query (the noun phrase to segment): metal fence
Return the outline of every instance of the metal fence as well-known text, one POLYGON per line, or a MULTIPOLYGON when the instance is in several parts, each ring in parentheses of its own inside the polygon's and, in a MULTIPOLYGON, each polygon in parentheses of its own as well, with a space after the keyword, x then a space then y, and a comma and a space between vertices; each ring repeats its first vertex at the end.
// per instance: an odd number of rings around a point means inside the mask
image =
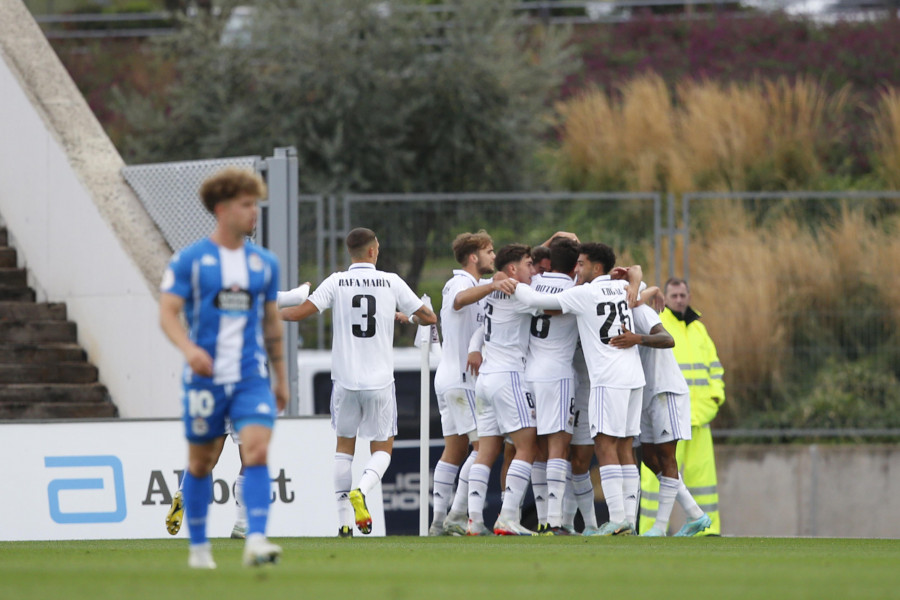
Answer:
MULTIPOLYGON (((719 422, 723 427, 815 431, 844 427, 893 432, 900 426, 900 245, 891 234, 900 223, 900 192, 691 193, 664 198, 657 194, 601 194, 569 193, 300 195, 297 190, 297 163, 292 149, 279 149, 267 160, 256 157, 127 167, 125 174, 175 250, 209 232, 213 224, 196 199, 201 179, 225 165, 251 165, 266 176, 270 188, 257 238, 281 257, 284 288, 309 280, 316 286, 331 272, 345 269, 349 261, 342 241, 351 227, 366 226, 377 232, 381 245, 379 268, 399 273, 418 293, 428 293, 439 311, 442 286, 456 266, 450 246, 457 233, 485 228, 494 238, 496 249, 512 241, 538 245, 558 230, 572 230, 584 240, 609 242, 620 256, 619 264, 642 264, 646 282, 660 284, 671 275, 689 279, 693 300, 718 347, 726 371, 727 401, 719 422)), ((331 348, 330 311, 323 316, 292 326, 292 348, 331 348)), ((414 331, 411 327, 397 327, 397 346, 411 346, 414 331)))

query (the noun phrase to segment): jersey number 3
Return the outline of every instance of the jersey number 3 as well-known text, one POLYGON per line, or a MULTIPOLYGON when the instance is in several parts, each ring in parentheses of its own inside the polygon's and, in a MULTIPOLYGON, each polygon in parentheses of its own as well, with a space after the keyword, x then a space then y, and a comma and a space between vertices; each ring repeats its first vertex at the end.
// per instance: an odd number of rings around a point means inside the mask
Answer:
POLYGON ((370 295, 358 295, 352 297, 352 308, 362 308, 365 301, 365 309, 361 317, 363 321, 362 325, 355 322, 352 326, 352 333, 355 337, 364 338, 370 338, 374 336, 376 332, 376 321, 375 317, 376 309, 376 300, 374 296, 370 295))

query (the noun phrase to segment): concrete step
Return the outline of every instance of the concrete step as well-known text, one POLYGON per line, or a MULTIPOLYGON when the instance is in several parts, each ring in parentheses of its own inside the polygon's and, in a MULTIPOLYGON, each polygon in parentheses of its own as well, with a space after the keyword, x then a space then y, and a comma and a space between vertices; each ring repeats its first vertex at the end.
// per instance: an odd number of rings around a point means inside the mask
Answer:
POLYGON ((117 408, 112 403, 69 403, 65 404, 53 403, 38 403, 0 402, 0 419, 5 420, 36 419, 85 419, 114 418, 118 416, 117 408))
POLYGON ((66 321, 0 321, 0 340, 6 343, 35 343, 54 342, 75 343, 77 339, 77 331, 75 323, 66 321))
POLYGON ((8 344, 0 343, 0 364, 8 363, 31 364, 81 362, 86 360, 86 354, 82 348, 76 344, 64 343, 30 344, 8 344))
POLYGON ((19 286, 0 285, 0 302, 35 302, 35 294, 33 290, 27 287, 19 286))
POLYGON ((76 363, 24 364, 0 364, 0 384, 25 384, 32 383, 39 384, 58 383, 85 384, 97 382, 98 371, 96 367, 86 362, 76 363))
POLYGON ((91 403, 98 404, 108 403, 109 397, 106 387, 99 383, 85 384, 77 384, 59 383, 57 384, 10 384, 0 385, 0 404, 8 403, 21 404, 64 404, 68 403, 81 404, 91 403))
POLYGON ((27 273, 25 269, 11 268, 0 268, 0 285, 27 287, 27 273))
POLYGON ((36 320, 47 321, 62 320, 66 320, 67 316, 66 305, 62 303, 9 302, 0 301, 0 320, 13 320, 17 321, 36 320))
POLYGON ((17 268, 17 254, 15 248, 5 247, 0 247, 0 268, 17 268))

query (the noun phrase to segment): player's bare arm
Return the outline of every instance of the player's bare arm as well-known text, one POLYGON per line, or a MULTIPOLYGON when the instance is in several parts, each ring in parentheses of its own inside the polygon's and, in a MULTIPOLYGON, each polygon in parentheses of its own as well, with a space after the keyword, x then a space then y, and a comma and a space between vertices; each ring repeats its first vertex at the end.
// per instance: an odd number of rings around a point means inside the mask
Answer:
POLYGON ((437 317, 431 308, 423 304, 423 305, 409 317, 409 321, 417 325, 432 325, 437 323, 437 317))
POLYGON ((284 352, 282 340, 283 332, 283 324, 275 302, 266 302, 264 312, 264 341, 269 363, 270 372, 274 381, 273 392, 275 396, 277 409, 280 412, 286 409, 289 398, 289 388, 287 379, 284 352))
POLYGON ((613 337, 610 341, 610 345, 620 349, 626 349, 636 345, 654 348, 669 348, 674 347, 674 340, 661 324, 656 324, 647 335, 640 335, 625 329, 620 335, 613 337))
POLYGON ((495 275, 495 279, 490 284, 478 285, 458 293, 454 299, 453 306, 454 310, 459 310, 467 306, 475 303, 486 297, 492 292, 498 291, 511 296, 515 291, 517 281, 510 279, 498 279, 495 275))
POLYGON ((652 286, 647 288, 641 293, 640 298, 641 302, 651 307, 655 312, 660 313, 665 307, 665 297, 661 290, 656 286, 652 286))
POLYGON ((181 351, 192 371, 198 375, 209 377, 213 375, 213 361, 209 354, 191 340, 185 327, 180 318, 184 305, 184 299, 177 295, 163 292, 160 296, 160 325, 169 340, 181 351))
POLYGON ((280 310, 280 316, 285 321, 300 321, 318 313, 318 307, 308 299, 302 305, 286 307, 280 310))

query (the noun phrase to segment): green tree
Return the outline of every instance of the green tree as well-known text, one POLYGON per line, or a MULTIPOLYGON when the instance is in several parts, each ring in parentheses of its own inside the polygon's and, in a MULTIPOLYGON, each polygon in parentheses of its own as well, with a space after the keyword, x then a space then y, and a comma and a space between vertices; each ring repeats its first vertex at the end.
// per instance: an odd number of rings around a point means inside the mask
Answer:
MULTIPOLYGON (((221 35, 228 15, 203 15, 185 21, 176 37, 160 42, 157 50, 177 61, 178 81, 159 98, 125 97, 121 105, 132 130, 122 149, 132 163, 266 153, 276 146, 293 145, 299 152, 301 190, 316 193, 487 191, 533 188, 538 185, 534 157, 549 124, 544 114, 565 76, 580 65, 567 45, 568 31, 527 27, 513 14, 510 1, 456 0, 448 13, 363 0, 275 0, 256 3, 245 28, 223 45, 221 35)), ((390 236, 401 236, 407 248, 428 238, 436 222, 427 216, 406 227, 384 214, 378 222, 365 223, 376 231, 390 224, 390 236)), ((400 269, 412 285, 417 284, 422 265, 414 257, 400 269)), ((386 267, 400 267, 400 257, 389 252, 381 258, 386 267)))

